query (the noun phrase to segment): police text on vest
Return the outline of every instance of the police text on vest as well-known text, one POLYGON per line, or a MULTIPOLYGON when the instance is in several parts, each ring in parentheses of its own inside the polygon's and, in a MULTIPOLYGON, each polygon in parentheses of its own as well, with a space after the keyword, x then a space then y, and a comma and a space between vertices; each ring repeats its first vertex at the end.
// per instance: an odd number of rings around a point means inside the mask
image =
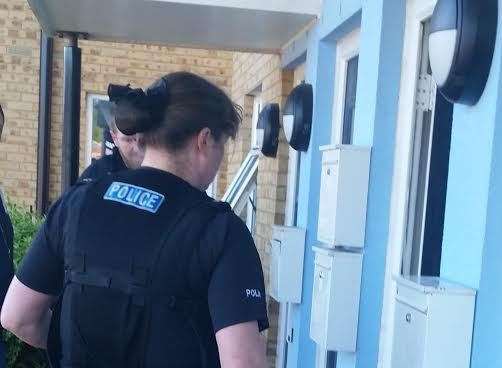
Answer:
POLYGON ((259 290, 255 289, 246 289, 246 297, 259 298, 261 298, 261 294, 259 290))
POLYGON ((118 202, 127 205, 135 207, 139 209, 153 213, 157 212, 164 200, 164 196, 161 194, 151 190, 130 184, 119 182, 113 182, 107 190, 103 198, 107 200, 118 202))

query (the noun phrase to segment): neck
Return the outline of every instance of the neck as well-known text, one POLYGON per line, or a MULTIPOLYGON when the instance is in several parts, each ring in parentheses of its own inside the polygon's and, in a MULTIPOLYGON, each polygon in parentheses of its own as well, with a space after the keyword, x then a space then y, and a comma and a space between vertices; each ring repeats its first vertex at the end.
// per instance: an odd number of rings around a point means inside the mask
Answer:
POLYGON ((191 162, 192 161, 189 153, 185 154, 181 153, 179 154, 175 154, 162 150, 147 148, 145 154, 144 159, 141 166, 150 167, 168 172, 182 179, 190 184, 194 187, 200 190, 203 190, 202 185, 200 182, 191 162))

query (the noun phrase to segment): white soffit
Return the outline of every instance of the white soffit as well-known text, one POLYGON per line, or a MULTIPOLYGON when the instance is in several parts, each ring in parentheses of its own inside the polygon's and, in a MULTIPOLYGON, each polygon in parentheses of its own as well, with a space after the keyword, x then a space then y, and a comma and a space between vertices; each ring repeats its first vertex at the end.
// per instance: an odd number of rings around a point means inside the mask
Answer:
POLYGON ((28 0, 43 29, 51 34, 59 31, 87 33, 90 39, 106 41, 161 44, 229 50, 271 52, 276 52, 318 16, 321 6, 320 0, 227 0, 201 1, 187 0, 175 2, 158 0, 28 0))

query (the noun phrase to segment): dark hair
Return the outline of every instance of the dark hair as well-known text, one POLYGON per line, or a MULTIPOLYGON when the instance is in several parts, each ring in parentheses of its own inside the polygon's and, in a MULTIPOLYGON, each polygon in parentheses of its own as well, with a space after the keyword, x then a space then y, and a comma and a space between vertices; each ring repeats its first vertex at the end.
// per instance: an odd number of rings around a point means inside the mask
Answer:
POLYGON ((153 84, 145 91, 141 89, 132 89, 128 86, 110 85, 108 92, 111 101, 115 103, 115 120, 117 128, 125 134, 130 135, 143 132, 146 145, 158 146, 173 150, 183 147, 189 138, 201 131, 205 127, 209 128, 214 138, 218 141, 223 134, 235 138, 242 119, 241 108, 233 103, 223 90, 201 77, 189 72, 175 72, 162 77, 153 84))

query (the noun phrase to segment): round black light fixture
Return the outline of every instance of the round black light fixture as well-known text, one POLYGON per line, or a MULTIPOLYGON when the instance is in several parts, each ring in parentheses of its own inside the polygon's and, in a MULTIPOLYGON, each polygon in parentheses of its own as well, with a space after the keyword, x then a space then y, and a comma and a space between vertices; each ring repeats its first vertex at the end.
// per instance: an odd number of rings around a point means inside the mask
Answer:
POLYGON ((452 102, 473 105, 479 101, 485 87, 489 74, 493 56, 497 28, 498 0, 438 0, 430 22, 429 51, 432 73, 440 91, 446 99, 452 102))
POLYGON ((265 106, 260 113, 259 116, 256 129, 257 145, 265 156, 270 157, 276 157, 278 147, 280 123, 279 120, 279 105, 276 103, 270 103, 265 106))
POLYGON ((311 132, 313 103, 313 92, 312 85, 303 83, 294 88, 288 97, 283 112, 283 127, 286 138, 293 149, 300 151, 307 151, 309 146, 311 132))

